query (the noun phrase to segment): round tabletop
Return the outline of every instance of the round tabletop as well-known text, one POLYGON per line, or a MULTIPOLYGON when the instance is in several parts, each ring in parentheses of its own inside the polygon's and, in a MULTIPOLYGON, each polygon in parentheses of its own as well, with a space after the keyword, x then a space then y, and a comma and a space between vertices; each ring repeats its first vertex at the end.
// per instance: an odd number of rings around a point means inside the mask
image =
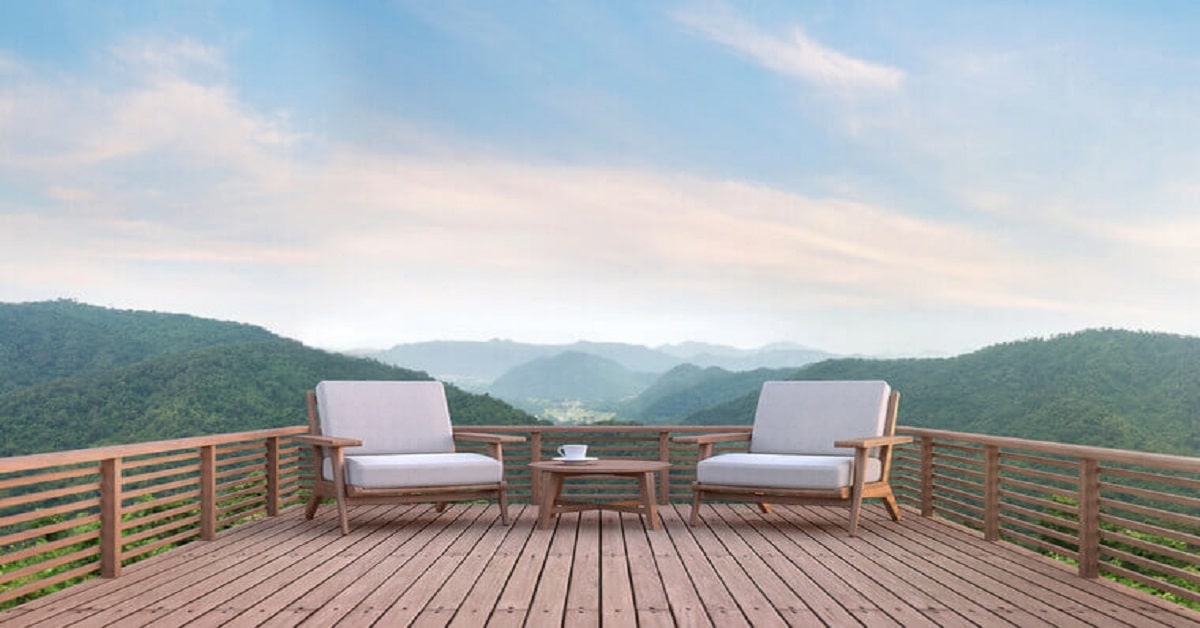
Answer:
POLYGON ((568 463, 560 461, 550 461, 546 460, 529 463, 529 467, 541 471, 565 474, 597 474, 620 473, 641 473, 663 471, 670 467, 672 463, 656 460, 614 458, 610 459, 599 459, 582 463, 568 463))

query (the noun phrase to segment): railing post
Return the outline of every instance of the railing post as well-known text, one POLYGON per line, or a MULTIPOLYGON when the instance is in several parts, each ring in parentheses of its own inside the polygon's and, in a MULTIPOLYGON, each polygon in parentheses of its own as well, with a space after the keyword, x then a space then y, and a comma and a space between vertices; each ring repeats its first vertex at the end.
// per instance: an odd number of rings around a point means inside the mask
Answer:
POLYGON ((999 475, 1000 459, 999 446, 989 445, 985 447, 984 474, 984 534, 987 541, 1000 541, 999 503, 999 475))
MULTIPOLYGON (((664 428, 659 431, 658 438, 659 452, 659 460, 663 462, 670 462, 670 444, 669 431, 664 428)), ((669 503, 670 487, 670 472, 669 468, 660 472, 659 487, 659 503, 665 505, 669 503)))
MULTIPOLYGON (((530 436, 530 462, 537 462, 541 460, 542 442, 542 432, 538 430, 533 430, 530 436)), ((541 473, 535 470, 531 472, 530 485, 530 492, 531 503, 540 503, 541 489, 541 473)))
POLYGON ((1100 540, 1099 517, 1099 464, 1096 459, 1080 459, 1079 478, 1079 546, 1078 550, 1079 576, 1085 578, 1097 578, 1099 567, 1099 544, 1100 540))
POLYGON ((921 517, 931 517, 934 513, 934 471, 933 467, 934 455, 934 439, 929 436, 922 436, 920 440, 921 458, 921 517))
POLYGON ((122 511, 122 458, 109 458, 101 461, 101 490, 100 499, 101 521, 101 576, 107 578, 115 578, 120 576, 122 563, 122 511))
POLYGON ((279 437, 268 437, 266 441, 266 507, 268 516, 278 516, 280 503, 280 474, 279 437))
POLYGON ((214 445, 200 446, 200 469, 201 473, 200 488, 200 502, 201 508, 200 525, 201 539, 207 541, 216 540, 216 522, 217 518, 216 509, 216 449, 214 445))

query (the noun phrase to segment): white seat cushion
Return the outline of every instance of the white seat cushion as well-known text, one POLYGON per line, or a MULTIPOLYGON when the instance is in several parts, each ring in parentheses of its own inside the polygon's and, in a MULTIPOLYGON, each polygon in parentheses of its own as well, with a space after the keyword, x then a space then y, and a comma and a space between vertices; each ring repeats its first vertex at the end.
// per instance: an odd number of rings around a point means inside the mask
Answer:
POLYGON ((796 454, 824 456, 853 456, 853 449, 833 447, 833 443, 839 440, 884 435, 890 387, 884 381, 773 381, 764 383, 757 406, 749 451, 753 453, 796 454))
POLYGON ((455 451, 450 416, 442 383, 437 381, 323 381, 316 386, 321 433, 325 435, 358 439, 364 445, 345 449, 348 455, 427 453, 449 453, 455 451))
MULTIPOLYGON (((402 488, 475 484, 493 484, 501 481, 503 469, 501 463, 495 459, 478 453, 437 453, 431 454, 359 455, 345 457, 346 484, 367 488, 402 488)), ((332 481, 332 459, 325 458, 323 473, 324 479, 332 481)))
MULTIPOLYGON (((820 456, 746 453, 728 453, 711 457, 699 462, 696 469, 697 479, 700 483, 754 487, 829 490, 850 486, 853 480, 853 456, 820 456)), ((881 474, 881 462, 875 458, 868 458, 865 482, 879 481, 881 474)))

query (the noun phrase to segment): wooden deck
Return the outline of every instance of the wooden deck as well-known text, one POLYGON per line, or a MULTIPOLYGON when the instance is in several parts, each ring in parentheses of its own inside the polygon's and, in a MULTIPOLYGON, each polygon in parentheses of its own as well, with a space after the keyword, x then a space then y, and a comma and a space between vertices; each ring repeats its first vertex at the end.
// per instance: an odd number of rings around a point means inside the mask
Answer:
POLYGON ((845 509, 778 507, 768 516, 747 505, 705 507, 703 526, 687 527, 688 505, 662 507, 663 529, 648 531, 638 515, 590 512, 563 515, 554 530, 535 530, 536 506, 513 505, 514 526, 501 526, 495 506, 457 505, 438 516, 429 506, 363 506, 352 510, 352 534, 339 536, 333 508, 323 507, 316 522, 304 521, 299 509, 223 532, 216 541, 195 543, 128 567, 121 578, 93 580, 0 613, 1 626, 289 626, 293 625, 622 626, 856 625, 877 626, 1200 626, 1199 614, 1112 583, 1079 579, 1071 569, 1005 543, 985 543, 978 534, 939 519, 922 519, 909 509, 902 523, 891 523, 877 504, 868 507, 857 539, 845 536, 845 509))

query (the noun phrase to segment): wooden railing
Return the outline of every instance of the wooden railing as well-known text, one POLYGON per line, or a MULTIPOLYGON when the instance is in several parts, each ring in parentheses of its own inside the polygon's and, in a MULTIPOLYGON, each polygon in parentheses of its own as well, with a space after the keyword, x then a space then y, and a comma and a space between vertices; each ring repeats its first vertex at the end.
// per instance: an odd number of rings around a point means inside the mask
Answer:
POLYGON ((1200 458, 1194 458, 926 429, 900 428, 898 432, 914 436, 914 443, 897 450, 891 481, 899 499, 919 509, 923 516, 937 515, 979 530, 989 541, 1005 540, 1076 563, 1080 577, 1106 576, 1178 599, 1200 604, 1200 481, 1200 458))
MULTIPOLYGON (((289 437, 306 431, 305 427, 261 431, 0 459, 0 604, 10 604, 92 575, 117 576, 124 565, 190 540, 215 538, 218 530, 301 502, 311 471, 308 452, 289 437)), ((932 430, 900 428, 917 440, 897 450, 892 480, 900 499, 926 516, 940 516, 974 528, 990 540, 1009 541, 1075 562, 1082 577, 1110 576, 1195 604, 1200 598, 1200 459, 932 430)), ((672 442, 673 435, 750 430, 749 426, 468 426, 463 430, 525 435, 526 443, 505 446, 505 474, 513 501, 527 501, 539 489, 527 463, 552 457, 561 443, 589 444, 589 455, 658 459, 673 463, 658 479, 659 501, 689 501, 698 448, 672 442)), ((604 498, 635 498, 632 482, 580 481, 568 490, 604 498)))
POLYGON ((7 605, 97 574, 108 577, 119 576, 123 566, 193 539, 212 540, 220 529, 263 515, 272 515, 297 501, 303 475, 308 472, 300 447, 288 437, 307 430, 295 427, 5 458, 0 458, 0 603, 7 605))

